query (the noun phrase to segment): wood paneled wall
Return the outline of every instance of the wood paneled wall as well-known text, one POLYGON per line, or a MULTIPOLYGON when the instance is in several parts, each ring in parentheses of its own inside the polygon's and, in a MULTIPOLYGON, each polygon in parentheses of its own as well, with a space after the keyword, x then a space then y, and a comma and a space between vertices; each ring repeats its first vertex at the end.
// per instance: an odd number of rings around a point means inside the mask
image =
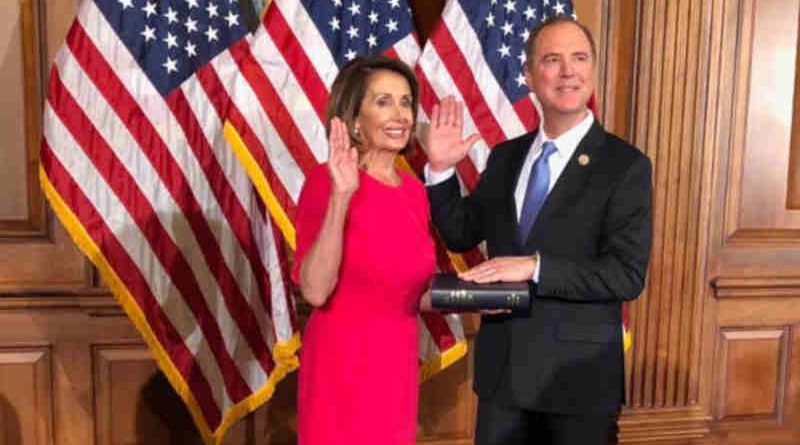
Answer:
MULTIPOLYGON (((631 307, 634 345, 626 357, 627 403, 620 420, 620 443, 729 444, 800 444, 800 314, 800 85, 798 47, 800 0, 575 0, 578 15, 594 32, 599 44, 600 77, 597 96, 601 118, 608 128, 637 145, 652 158, 655 168, 655 239, 647 290, 631 307)), ((36 177, 42 106, 49 65, 69 26, 77 0, 17 0, 0 3, 0 136, 0 165, 5 165, 0 200, 0 444, 35 444, 200 443, 186 411, 157 371, 137 333, 97 279, 93 270, 46 208, 36 177)), ((471 392, 472 360, 463 360, 421 386, 419 440, 420 444, 471 444, 475 401, 471 392)), ((295 376, 289 376, 266 406, 233 428, 226 444, 287 444, 295 442, 295 376)), ((429 32, 445 0, 411 0, 422 38, 429 32)), ((466 330, 471 340, 477 328, 477 319, 468 318, 466 330)))
POLYGON ((794 332, 800 319, 800 254, 797 227, 798 212, 790 206, 792 118, 797 101, 795 87, 800 4, 792 0, 683 0, 671 2, 636 2, 635 9, 635 41, 634 84, 628 137, 654 160, 656 211, 654 249, 647 290, 633 307, 634 347, 628 362, 629 404, 620 423, 622 443, 662 439, 676 443, 749 443, 791 444, 800 441, 800 419, 796 408, 800 378, 797 372, 798 342, 794 332))
POLYGON ((796 334, 800 321, 800 213, 791 203, 794 179, 800 172, 790 160, 799 142, 792 128, 800 91, 796 90, 800 2, 796 0, 768 1, 719 1, 719 17, 725 29, 719 41, 719 106, 715 108, 717 125, 711 128, 716 136, 714 159, 712 228, 707 277, 712 285, 709 308, 716 341, 709 388, 713 418, 716 426, 730 437, 766 443, 796 443, 800 438, 800 376, 798 372, 800 340, 796 334), (754 391, 738 386, 745 381, 761 390, 754 391))

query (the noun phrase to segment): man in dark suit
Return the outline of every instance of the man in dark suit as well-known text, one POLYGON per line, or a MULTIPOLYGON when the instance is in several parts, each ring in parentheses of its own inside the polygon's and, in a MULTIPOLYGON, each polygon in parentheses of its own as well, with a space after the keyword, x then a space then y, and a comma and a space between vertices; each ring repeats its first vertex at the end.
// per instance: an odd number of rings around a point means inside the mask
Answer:
POLYGON ((484 313, 476 341, 474 389, 479 397, 476 444, 556 444, 605 445, 615 440, 617 415, 624 401, 624 372, 621 321, 621 302, 637 298, 644 285, 652 237, 651 162, 638 149, 604 130, 596 121, 586 105, 593 93, 596 74, 596 54, 593 39, 586 27, 562 15, 545 22, 532 32, 527 48, 526 81, 541 105, 543 125, 536 131, 498 145, 492 151, 477 188, 468 196, 462 198, 452 167, 465 156, 476 137, 461 140, 462 108, 448 97, 432 113, 426 179, 434 224, 451 250, 464 251, 485 240, 490 259, 462 274, 462 278, 479 282, 528 281, 533 299, 529 315, 484 313))

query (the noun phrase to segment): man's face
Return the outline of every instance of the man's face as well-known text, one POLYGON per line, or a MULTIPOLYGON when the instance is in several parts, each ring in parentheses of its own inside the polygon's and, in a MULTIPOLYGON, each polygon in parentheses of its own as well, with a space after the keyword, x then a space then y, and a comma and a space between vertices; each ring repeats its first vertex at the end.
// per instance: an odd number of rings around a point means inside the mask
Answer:
POLYGON ((589 100, 594 90, 595 76, 595 63, 590 43, 580 28, 573 23, 565 22, 552 25, 542 30, 534 43, 532 54, 525 70, 525 76, 529 87, 537 96, 542 106, 545 120, 558 119, 578 120, 583 118, 589 100))

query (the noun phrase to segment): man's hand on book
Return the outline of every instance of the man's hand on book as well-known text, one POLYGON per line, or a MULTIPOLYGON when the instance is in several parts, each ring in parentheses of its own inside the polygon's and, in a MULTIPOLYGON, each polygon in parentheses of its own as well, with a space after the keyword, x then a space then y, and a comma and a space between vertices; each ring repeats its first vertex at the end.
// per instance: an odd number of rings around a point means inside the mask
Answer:
POLYGON ((459 274, 459 278, 469 281, 473 281, 477 283, 510 282, 526 281, 532 279, 534 273, 536 269, 536 256, 509 256, 507 257, 495 257, 459 274))

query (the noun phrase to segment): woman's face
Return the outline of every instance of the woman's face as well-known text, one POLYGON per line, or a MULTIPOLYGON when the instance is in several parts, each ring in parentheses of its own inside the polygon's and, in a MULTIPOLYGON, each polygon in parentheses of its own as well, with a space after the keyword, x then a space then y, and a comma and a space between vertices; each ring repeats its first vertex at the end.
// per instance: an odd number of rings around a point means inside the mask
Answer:
POLYGON ((368 76, 366 92, 362 102, 359 114, 355 121, 355 127, 363 142, 364 148, 371 150, 375 149, 399 152, 407 146, 413 127, 413 99, 410 87, 404 76, 393 71, 385 70, 379 70, 368 76))

